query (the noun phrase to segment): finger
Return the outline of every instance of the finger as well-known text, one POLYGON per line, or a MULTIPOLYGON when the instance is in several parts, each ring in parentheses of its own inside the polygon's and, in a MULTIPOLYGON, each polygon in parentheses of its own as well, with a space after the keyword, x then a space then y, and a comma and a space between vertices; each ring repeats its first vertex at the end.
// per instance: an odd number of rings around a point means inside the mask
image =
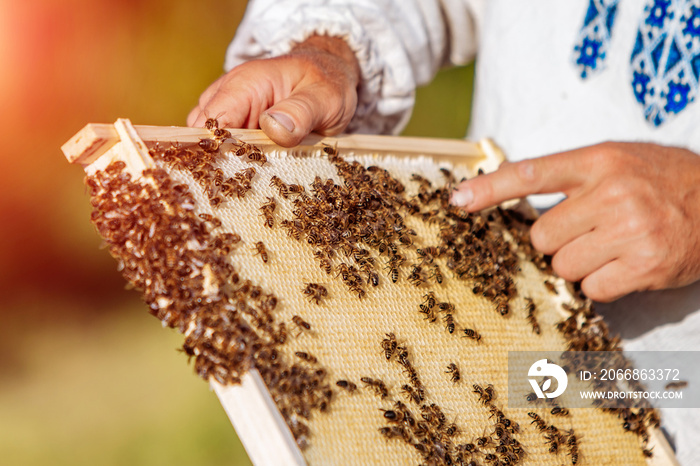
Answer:
POLYGON ((187 117, 186 122, 187 126, 192 127, 194 127, 197 120, 201 112, 201 109, 199 105, 197 105, 190 111, 187 117))
POLYGON ((569 242, 556 252, 552 258, 552 267, 557 274, 566 280, 574 282, 578 281, 600 269, 608 263, 618 258, 625 245, 610 241, 608 232, 596 229, 569 242))
POLYGON ((615 260, 606 264, 585 278, 581 284, 582 291, 590 298, 596 301, 603 302, 611 302, 639 289, 636 285, 635 274, 627 264, 620 260, 615 260))
POLYGON ((224 75, 215 81, 210 85, 205 90, 200 96, 199 101, 199 107, 206 108, 208 104, 215 96, 219 91, 224 80, 226 76, 224 75))
MULTIPOLYGON (((196 119, 193 126, 203 126, 208 118, 217 118, 220 127, 243 128, 254 106, 260 105, 250 99, 250 94, 239 92, 240 93, 228 92, 218 92, 212 96, 205 107, 202 107, 200 113, 196 119)), ((258 128, 256 124, 253 128, 258 128)))
POLYGON ((591 195, 585 194, 581 196, 567 198, 542 215, 533 225, 530 231, 530 237, 533 247, 544 254, 552 255, 563 247, 577 238, 590 232, 601 223, 601 207, 599 203, 594 203, 591 195))
POLYGON ((260 116, 260 126, 271 139, 278 144, 285 147, 291 147, 299 144, 304 137, 314 130, 328 134, 335 134, 346 127, 354 111, 353 100, 348 105, 343 100, 345 96, 340 96, 322 84, 313 84, 296 89, 288 98, 277 103, 260 116))
POLYGON ((591 148, 585 148, 576 150, 518 162, 504 164, 495 172, 470 179, 461 183, 453 195, 451 202, 470 211, 475 211, 498 204, 506 200, 524 197, 532 194, 562 192, 566 193, 584 183, 591 169, 590 156, 591 148))

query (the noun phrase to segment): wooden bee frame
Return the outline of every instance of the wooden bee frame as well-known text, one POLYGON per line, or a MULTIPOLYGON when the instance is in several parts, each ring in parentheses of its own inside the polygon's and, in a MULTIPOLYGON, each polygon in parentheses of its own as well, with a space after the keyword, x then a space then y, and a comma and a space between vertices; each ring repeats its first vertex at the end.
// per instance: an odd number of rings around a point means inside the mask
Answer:
MULTIPOLYGON (((209 380, 254 464, 294 465, 307 464, 304 457, 257 371, 251 370, 242 377, 240 385, 224 386, 212 379, 209 380)), ((120 119, 114 124, 89 124, 63 146, 62 150, 70 162, 80 164, 89 175, 105 168, 112 162, 118 160, 126 163, 126 169, 135 178, 140 177, 142 171, 155 165, 149 153, 149 147, 172 144, 195 145, 202 139, 209 138, 211 133, 205 129, 172 127, 134 126, 127 120, 120 119)), ((493 143, 485 140, 477 144, 470 141, 352 135, 333 137, 308 136, 298 147, 289 150, 280 148, 270 141, 262 132, 255 130, 230 130, 235 140, 258 146, 264 150, 283 150, 292 155, 338 147, 356 154, 390 154, 397 157, 413 157, 429 155, 435 160, 467 165, 473 172, 481 168, 486 172, 493 171, 505 158, 493 143)), ((659 431, 652 431, 649 446, 653 448, 654 456, 646 461, 650 465, 669 465, 676 464, 672 451, 659 431)), ((564 287, 559 287, 561 294, 567 293, 564 287)))

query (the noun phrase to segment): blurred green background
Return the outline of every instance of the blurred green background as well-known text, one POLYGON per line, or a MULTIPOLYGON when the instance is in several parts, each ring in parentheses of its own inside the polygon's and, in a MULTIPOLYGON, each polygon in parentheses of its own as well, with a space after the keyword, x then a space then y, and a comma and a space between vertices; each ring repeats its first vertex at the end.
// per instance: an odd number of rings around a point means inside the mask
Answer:
MULTIPOLYGON (((183 354, 175 351, 182 339, 150 316, 136 294, 124 290, 124 283, 89 222, 90 210, 80 167, 68 165, 59 147, 88 122, 112 122, 119 117, 129 117, 135 124, 182 125, 202 90, 221 74, 224 52, 243 14, 246 1, 184 0, 111 1, 103 0, 0 0, 0 130, 4 147, 0 154, 0 216, 0 318, 0 463, 8 465, 141 465, 250 464, 225 414, 207 384, 196 377, 183 354)), ((469 67, 442 71, 431 86, 419 90, 415 113, 404 134, 459 138, 465 134, 469 116, 473 70, 469 67)))

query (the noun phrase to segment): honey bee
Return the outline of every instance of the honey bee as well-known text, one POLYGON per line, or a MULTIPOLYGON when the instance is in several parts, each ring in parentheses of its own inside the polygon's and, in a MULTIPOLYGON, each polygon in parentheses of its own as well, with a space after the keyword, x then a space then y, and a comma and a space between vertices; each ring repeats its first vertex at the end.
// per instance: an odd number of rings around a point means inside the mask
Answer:
POLYGON ((379 282, 379 277, 377 273, 375 272, 368 272, 368 283, 371 283, 373 287, 374 287, 378 286, 379 282))
POLYGON ((499 313, 500 315, 505 317, 509 312, 510 308, 508 302, 501 300, 497 303, 497 307, 496 309, 499 313))
POLYGON ((224 180, 224 176, 223 171, 219 168, 218 168, 213 171, 213 182, 216 187, 220 187, 224 180))
POLYGON ((434 264, 433 267, 433 273, 432 277, 435 278, 438 284, 442 284, 443 282, 443 276, 441 272, 438 264, 434 264))
POLYGON ((562 439, 556 428, 553 425, 548 427, 544 436, 546 440, 546 444, 549 445, 549 452, 554 454, 558 453, 559 448, 562 439))
POLYGON ((456 181, 454 176, 451 171, 446 168, 440 168, 440 170, 442 174, 446 179, 448 183, 448 184, 452 184, 456 181))
POLYGON ((214 152, 218 151, 220 144, 219 140, 206 138, 204 139, 200 139, 199 143, 198 144, 201 149, 207 152, 214 152))
POLYGON ((199 213, 199 217, 203 219, 205 221, 212 224, 214 228, 218 228, 222 225, 221 221, 217 218, 211 215, 204 213, 200 214, 199 213))
POLYGON ((554 295, 558 295, 558 291, 557 291, 555 286, 551 281, 547 280, 546 280, 543 282, 546 288, 549 292, 550 293, 554 295))
POLYGON ((387 333, 385 338, 382 341, 381 345, 385 353, 386 359, 390 360, 397 348, 397 342, 394 333, 387 333))
POLYGON ((567 433, 568 436, 567 441, 567 445, 569 449, 569 453, 568 453, 571 457, 573 466, 577 464, 579 455, 577 438, 572 428, 567 433))
POLYGON ((243 193, 241 189, 241 185, 237 181, 232 178, 229 178, 223 182, 220 188, 220 193, 228 197, 233 197, 234 194, 238 194, 238 198, 243 197, 243 193))
POLYGON ((454 319, 451 313, 447 313, 444 317, 444 319, 446 323, 446 328, 449 332, 451 335, 454 331, 455 327, 454 319))
POLYGON ((329 259, 322 259, 319 264, 321 269, 330 275, 332 271, 332 265, 329 259))
POLYGON ((424 278, 422 272, 422 267, 419 265, 414 265, 411 270, 411 272, 407 278, 409 282, 416 286, 420 286, 424 282, 424 278))
POLYGON ((252 146, 246 143, 242 142, 241 142, 238 148, 234 151, 234 155, 240 157, 248 153, 252 148, 252 146))
MULTIPOLYGON (((474 443, 469 443, 465 444, 460 444, 456 445, 456 449, 459 453, 463 453, 472 454, 478 451, 478 449, 474 443)), ((475 463, 473 464, 476 465, 476 463, 472 461, 471 463, 475 463)))
POLYGON ((422 402, 422 399, 418 393, 418 392, 413 389, 410 385, 406 384, 402 386, 402 390, 406 395, 408 399, 418 405, 422 402))
POLYGON ((688 382, 686 381, 673 381, 675 382, 670 382, 665 386, 665 390, 680 390, 688 386, 688 382))
POLYGON ((252 162, 258 162, 262 167, 266 162, 267 164, 267 159, 265 155, 260 152, 254 151, 249 153, 248 154, 248 160, 252 162))
POLYGON ((388 275, 390 279, 391 279, 393 283, 396 283, 399 277, 399 271, 397 267, 390 266, 389 268, 390 270, 388 275))
POLYGON ((357 295, 359 299, 363 299, 365 297, 366 293, 363 288, 360 287, 356 285, 354 285, 349 287, 350 292, 357 293, 357 295))
POLYGON ((412 174, 411 180, 428 186, 431 186, 431 182, 422 176, 417 174, 412 174))
POLYGON ((288 189, 287 185, 277 176, 275 175, 271 177, 270 187, 275 187, 279 190, 279 195, 286 199, 288 198, 288 189))
POLYGON ((481 338, 481 336, 478 332, 474 330, 469 328, 464 328, 463 331, 465 337, 469 338, 478 342, 480 342, 481 338))
POLYGON ((281 344, 285 343, 287 336, 286 326, 284 322, 279 323, 279 324, 277 333, 274 335, 274 339, 276 343, 281 344))
POLYGON ((399 242, 405 246, 410 246, 413 244, 413 240, 411 238, 408 234, 401 234, 398 239, 399 242))
POLYGON ((427 248, 416 248, 416 252, 420 258, 421 257, 423 263, 432 263, 435 257, 439 255, 438 249, 434 247, 429 247, 427 248))
POLYGON ((295 356, 301 359, 310 363, 310 364, 314 364, 317 362, 317 358, 310 354, 311 353, 303 352, 295 352, 295 356))
POLYGON ((208 118, 205 122, 205 128, 211 132, 216 130, 219 126, 218 119, 216 118, 208 118))
POLYGON ((411 440, 410 434, 403 427, 399 426, 390 426, 384 427, 378 429, 381 435, 388 439, 395 438, 403 438, 407 441, 411 440))
POLYGON ((383 381, 379 379, 374 379, 367 377, 362 377, 360 380, 365 383, 367 387, 372 387, 376 395, 383 399, 388 396, 388 391, 383 381))
POLYGON ((299 330, 299 332, 297 336, 303 332, 303 330, 309 330, 311 329, 311 325, 307 322, 297 315, 294 315, 292 318, 293 323, 296 325, 299 330))
POLYGON ((455 383, 459 382, 460 378, 460 372, 456 364, 455 363, 451 363, 447 366, 447 370, 446 373, 451 374, 451 381, 455 383))
POLYGON ((222 128, 216 128, 213 133, 214 137, 218 140, 220 141, 224 139, 227 139, 232 137, 231 133, 229 131, 222 128))
POLYGON ((436 321, 437 319, 432 309, 425 304, 420 304, 419 306, 420 310, 419 312, 423 314, 425 314, 425 320, 429 320, 431 323, 436 321))
POLYGON ((528 297, 529 298, 525 298, 526 303, 527 319, 531 325, 533 332, 539 335, 540 333, 540 327, 536 319, 535 315, 536 308, 534 303, 532 299, 528 297))
MULTIPOLYGON (((491 438, 487 436, 486 436, 481 437, 476 439, 476 444, 481 447, 483 447, 491 443, 491 438)), ((485 455, 484 460, 488 462, 492 462, 496 460, 497 458, 492 454, 489 454, 485 455), (493 457, 490 459, 489 461, 489 457, 493 457)))
POLYGON ((267 197, 267 202, 261 205, 260 209, 263 210, 268 210, 273 213, 276 208, 276 203, 274 197, 267 197))
POLYGON ((423 296, 425 299, 424 304, 426 304, 431 310, 436 304, 436 298, 433 292, 431 291, 429 292, 423 296))
POLYGON ((528 415, 534 420, 530 423, 535 425, 540 432, 544 432, 547 428, 547 426, 544 420, 537 414, 533 412, 529 412, 528 415))
POLYGON ((287 192, 293 194, 300 194, 305 192, 305 190, 304 186, 296 184, 291 184, 287 186, 287 192))
POLYGON ((403 413, 399 411, 389 410, 379 409, 385 413, 383 415, 385 419, 386 419, 390 422, 397 423, 399 423, 403 421, 404 417, 403 413))
POLYGON ((485 404, 489 404, 492 400, 494 396, 493 386, 489 383, 485 389, 478 384, 473 384, 473 393, 478 394, 481 402, 485 404))
POLYGON ((323 286, 318 284, 312 283, 307 283, 307 285, 304 289, 303 292, 310 300, 315 302, 316 304, 320 304, 321 299, 327 296, 327 289, 323 286))
POLYGON ((345 380, 338 380, 337 382, 336 380, 336 385, 346 390, 351 393, 355 391, 357 389, 357 385, 352 382, 345 380))
POLYGON ((568 409, 557 406, 553 408, 552 407, 551 413, 552 415, 559 416, 567 416, 569 415, 569 411, 568 409))
POLYGON ((337 148, 326 144, 324 142, 323 147, 323 152, 328 155, 331 156, 337 155, 337 148))
POLYGON ((264 263, 268 263, 268 253, 264 244, 262 241, 258 241, 255 245, 256 251, 256 256, 258 253, 261 257, 264 263))
POLYGON ((440 312, 454 312, 455 308, 453 304, 445 302, 440 302, 442 303, 438 303, 438 308, 440 312))
POLYGON ((275 199, 271 197, 267 197, 267 202, 261 205, 260 209, 262 213, 261 215, 265 218, 265 225, 270 228, 273 228, 274 224, 274 220, 273 213, 276 207, 275 199))
POLYGON ((227 233, 229 232, 219 235, 223 242, 235 244, 240 243, 241 239, 240 235, 235 233, 227 233))

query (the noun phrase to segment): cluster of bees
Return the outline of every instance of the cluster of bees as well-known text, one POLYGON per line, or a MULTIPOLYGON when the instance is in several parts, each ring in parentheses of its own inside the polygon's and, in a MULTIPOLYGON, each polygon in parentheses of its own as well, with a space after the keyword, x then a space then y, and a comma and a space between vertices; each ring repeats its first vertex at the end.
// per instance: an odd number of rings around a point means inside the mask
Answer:
MULTIPOLYGON (((455 308, 454 304, 447 302, 438 302, 434 291, 430 291, 423 296, 425 298, 423 302, 419 304, 419 312, 424 315, 424 319, 434 324, 438 319, 438 314, 442 314, 442 319, 445 323, 445 328, 452 336, 456 327, 454 316, 455 308)), ((463 336, 476 342, 480 342, 482 337, 476 330, 469 328, 463 328, 461 332, 463 336)))
MULTIPOLYGON (((214 215, 194 214, 195 201, 186 184, 176 184, 162 168, 143 171, 148 182, 132 181, 123 162, 116 162, 86 179, 94 209, 91 217, 127 280, 142 292, 152 314, 186 336, 182 350, 193 360, 196 372, 204 379, 213 378, 223 384, 239 383, 244 372, 256 367, 300 446, 308 446, 309 422, 315 411, 327 412, 334 395, 326 371, 308 351, 297 351, 290 362, 278 349, 287 339, 287 325, 274 319, 277 296, 240 277, 227 257, 242 241, 236 233, 215 233, 222 223, 214 215)), ((360 300, 386 276, 393 284, 403 278, 416 287, 440 286, 446 278, 441 265, 453 272, 449 276, 469 282, 473 292, 489 300, 501 316, 508 317, 511 299, 518 294, 512 277, 519 271, 519 252, 543 271, 551 271, 547 258, 533 250, 529 242, 529 220, 516 212, 497 208, 485 213, 466 214, 448 203, 455 177, 444 168, 445 185, 435 188, 429 180, 415 174, 410 182, 418 183, 418 193, 408 196, 405 186, 383 168, 344 161, 333 147, 323 149, 344 183, 315 178, 308 193, 303 185, 287 184, 274 175, 270 183, 284 200, 292 198, 294 218, 278 222, 294 238, 308 242, 323 272, 340 279, 360 300), (406 215, 440 226, 437 245, 419 246, 416 233, 405 224, 406 215)), ((526 454, 514 436, 519 428, 496 407, 494 387, 474 385, 474 392, 496 420, 491 433, 464 444, 452 441, 459 430, 436 404, 426 402, 425 388, 409 358, 408 351, 390 332, 381 344, 388 361, 396 360, 409 381, 400 388, 414 409, 399 401, 382 413, 388 425, 379 430, 384 437, 402 439, 413 446, 428 464, 516 464, 526 454)), ((163 150, 157 146, 150 151, 153 160, 190 173, 215 208, 227 198, 243 198, 251 188, 257 170, 251 166, 227 179, 215 163, 221 144, 232 136, 214 121, 207 124, 213 138, 201 140, 197 147, 184 148, 177 144, 163 150)), ((571 315, 557 325, 572 351, 618 351, 620 340, 610 337, 604 324, 585 300, 583 305, 564 307, 571 315)), ((645 408, 606 408, 621 417, 624 429, 639 435, 646 448, 648 427, 658 427, 657 412, 645 408)), ((542 432, 552 453, 565 447, 574 465, 578 460, 578 441, 572 430, 562 431, 532 415, 534 426, 542 432)), ((438 301, 433 290, 428 290, 418 308, 431 323, 441 315, 448 333, 455 333, 454 304, 438 301)), ((237 141, 235 154, 252 163, 265 164, 265 156, 256 147, 237 141)), ((276 199, 270 196, 259 208, 266 227, 275 228, 276 199)), ((317 305, 328 296, 325 286, 308 282, 301 292, 317 305)), ((359 380, 382 399, 390 395, 386 384, 377 378, 363 377, 359 380)), ((527 319, 536 335, 541 333, 533 300, 526 298, 527 319)), ((451 362, 445 372, 454 384, 462 379, 457 365, 451 362)), ((335 386, 352 393, 358 387, 353 381, 337 380, 335 386)), ((462 336, 480 343, 482 337, 475 329, 463 328, 462 336)), ((256 241, 255 250, 265 263, 269 259, 264 243, 256 241)), ((291 319, 300 333, 311 328, 300 316, 291 319)), ((565 415, 566 409, 554 406, 551 415, 565 415)))
MULTIPOLYGON (((478 384, 473 384, 473 393, 477 394, 480 402, 489 412, 495 421, 493 425, 486 428, 483 436, 474 438, 467 442, 458 442, 455 437, 462 431, 455 422, 450 422, 440 405, 427 401, 426 390, 410 360, 409 352, 406 346, 398 343, 394 333, 388 333, 380 344, 388 361, 396 360, 409 382, 401 387, 409 404, 397 400, 389 409, 380 408, 385 425, 379 428, 379 433, 387 439, 397 439, 412 447, 422 458, 425 465, 453 465, 476 466, 481 464, 498 465, 516 465, 525 455, 525 450, 515 436, 519 431, 519 425, 505 416, 501 410, 495 403, 496 394, 492 385, 482 386, 478 384)), ((451 383, 459 383, 461 376, 456 363, 449 363, 445 372, 449 375, 451 383)), ((389 395, 386 389, 381 395, 382 400, 389 395)))
MULTIPOLYGON (((517 254, 514 248, 515 243, 504 236, 502 226, 507 225, 511 237, 525 242, 526 234, 518 230, 527 228, 519 216, 498 208, 487 214, 468 214, 449 204, 449 198, 456 179, 448 169, 441 169, 447 183, 435 189, 425 177, 414 174, 410 182, 418 183, 418 193, 409 195, 404 185, 383 168, 345 161, 333 147, 325 146, 324 151, 344 182, 338 185, 331 179, 315 178, 308 194, 303 186, 287 184, 276 175, 271 182, 283 198, 295 193, 293 219, 280 222, 291 237, 305 241, 311 246, 322 270, 339 277, 352 293, 363 299, 369 286, 376 287, 383 271, 393 284, 403 277, 414 286, 442 285, 445 278, 439 259, 460 279, 471 280, 474 292, 493 302, 497 311, 504 317, 510 312, 509 302, 517 294, 512 276, 519 271, 517 254), (414 216, 426 222, 439 224, 439 245, 420 247, 415 242, 416 232, 406 225, 406 216, 414 216)), ((532 252, 533 257, 543 257, 532 252)))
MULTIPOLYGON (((570 314, 555 326, 563 335, 567 341, 567 352, 562 354, 563 367, 568 373, 584 370, 597 372, 604 367, 614 367, 632 370, 633 366, 629 360, 625 358, 621 350, 619 336, 611 336, 607 327, 601 316, 595 313, 590 300, 581 300, 579 305, 562 304, 562 308, 570 314)), ((654 456, 648 447, 649 439, 649 430, 660 427, 660 418, 658 412, 645 400, 605 400, 606 407, 602 407, 603 400, 597 399, 592 403, 620 419, 624 430, 635 434, 639 438, 643 453, 647 457, 654 456)), ((621 389, 617 381, 596 378, 590 382, 595 390, 614 391, 621 389)), ((624 382, 625 389, 641 391, 646 390, 640 382, 633 379, 624 382)))
POLYGON ((579 455, 578 438, 573 428, 565 431, 561 430, 553 424, 548 425, 536 412, 529 412, 528 415, 533 419, 531 423, 544 437, 550 453, 557 454, 564 445, 568 449, 567 453, 571 458, 572 465, 576 465, 579 460, 579 455))
POLYGON ((216 119, 208 119, 206 126, 211 133, 212 138, 201 139, 196 146, 186 147, 179 144, 174 144, 163 150, 157 145, 148 151, 154 160, 164 162, 176 169, 189 172, 197 183, 201 185, 212 207, 218 207, 222 202, 232 198, 244 198, 252 186, 252 181, 256 174, 256 170, 252 166, 236 173, 231 177, 226 178, 222 169, 215 165, 222 143, 228 139, 232 140, 237 148, 234 153, 248 162, 262 164, 266 163, 266 158, 258 147, 232 139, 230 132, 219 127, 216 119))
MULTIPOLYGON (((141 291, 151 313, 166 325, 186 334, 182 350, 194 363, 196 373, 206 380, 212 378, 222 384, 239 383, 244 373, 253 367, 259 371, 279 409, 301 447, 308 445, 309 429, 307 423, 315 411, 327 411, 333 396, 325 368, 318 365, 315 357, 305 352, 296 352, 297 362, 288 360, 277 348, 287 340, 286 323, 276 321, 273 313, 279 301, 276 296, 240 276, 227 258, 242 240, 236 233, 215 233, 221 223, 216 217, 206 214, 195 215, 195 201, 187 186, 174 183, 165 170, 159 168, 144 170, 142 180, 132 181, 123 161, 117 161, 86 179, 94 209, 91 218, 98 231, 105 240, 123 275, 134 287, 141 291)), ((212 162, 205 151, 192 151, 210 162, 198 161, 191 155, 188 163, 201 166, 212 162)), ((301 328, 311 326, 299 318, 294 324, 301 328)), ((164 156, 157 156, 156 160, 164 160, 164 156)))

